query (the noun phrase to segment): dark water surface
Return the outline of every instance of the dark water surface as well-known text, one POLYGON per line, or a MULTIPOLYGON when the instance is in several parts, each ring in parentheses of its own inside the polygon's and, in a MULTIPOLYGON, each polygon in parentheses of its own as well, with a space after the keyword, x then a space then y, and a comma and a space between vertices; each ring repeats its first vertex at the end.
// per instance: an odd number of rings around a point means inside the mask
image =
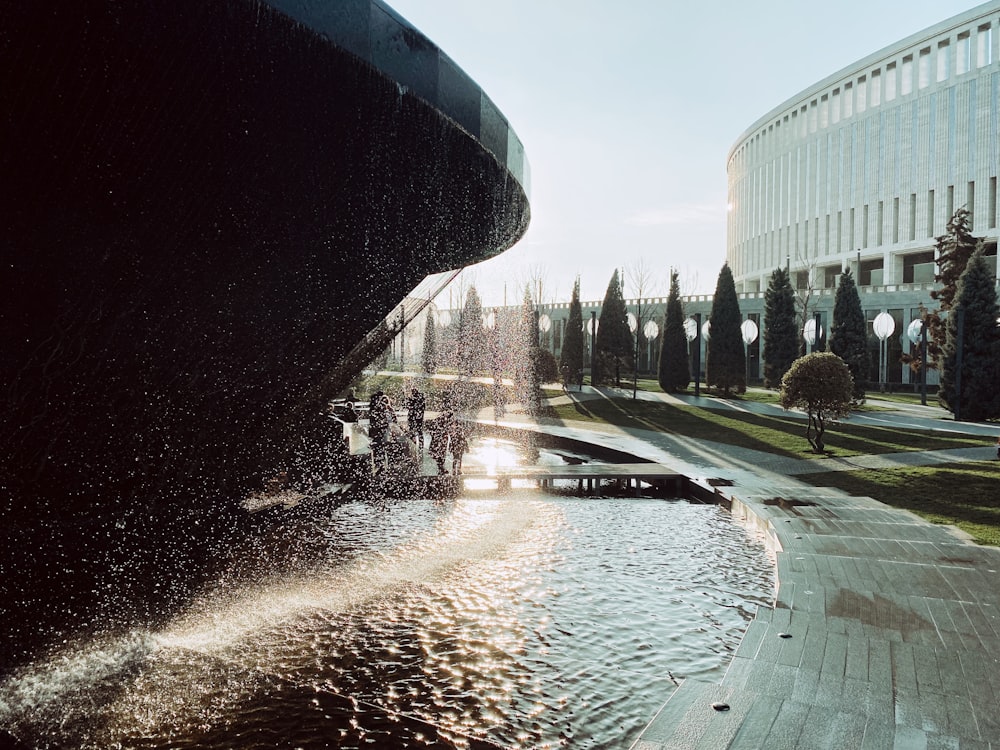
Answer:
POLYGON ((84 638, 0 683, 0 724, 33 746, 63 748, 573 747, 625 749, 684 677, 719 679, 757 603, 769 601, 773 592, 773 565, 762 548, 717 507, 662 500, 556 498, 527 490, 501 497, 469 495, 446 503, 418 500, 378 506, 358 502, 287 517, 236 558, 223 580, 163 629, 84 638))

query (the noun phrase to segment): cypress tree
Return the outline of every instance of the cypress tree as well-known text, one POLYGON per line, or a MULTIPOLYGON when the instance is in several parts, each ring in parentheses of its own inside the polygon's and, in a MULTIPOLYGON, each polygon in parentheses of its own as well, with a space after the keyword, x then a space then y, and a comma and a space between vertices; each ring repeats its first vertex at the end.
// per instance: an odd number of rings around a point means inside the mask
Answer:
POLYGON ((515 335, 516 345, 514 356, 515 386, 518 400, 522 403, 529 414, 535 415, 539 413, 541 393, 538 373, 539 341, 539 333, 536 314, 529 287, 526 286, 515 335))
POLYGON ((634 345, 633 337, 628 325, 628 316, 617 268, 608 286, 602 306, 595 344, 599 381, 604 382, 613 377, 615 387, 621 387, 621 368, 631 369, 634 345))
POLYGON ((584 337, 582 313, 582 308, 580 298, 580 280, 577 276, 573 289, 565 331, 560 359, 560 369, 564 386, 568 387, 571 382, 580 382, 579 378, 584 366, 584 337))
POLYGON ((732 388, 740 394, 746 391, 746 359, 740 326, 742 319, 732 273, 726 262, 719 274, 710 316, 710 336, 707 343, 706 360, 706 384, 721 389, 726 396, 732 388))
POLYGON ((960 207, 954 213, 947 225, 945 234, 936 238, 936 262, 938 270, 935 275, 935 281, 941 284, 941 288, 930 292, 930 297, 939 302, 939 310, 927 313, 924 318, 928 331, 928 360, 932 362, 940 362, 946 342, 947 335, 942 314, 952 309, 957 293, 958 282, 977 246, 978 239, 971 234, 971 215, 967 209, 960 207))
POLYGON ((422 356, 422 368, 424 373, 429 374, 435 373, 437 369, 436 336, 436 331, 434 318, 431 310, 429 308, 425 319, 425 323, 422 356))
POLYGON ((850 270, 846 269, 841 276, 836 293, 829 344, 830 351, 840 357, 847 365, 853 379, 853 398, 856 403, 862 402, 865 397, 864 382, 867 378, 867 324, 856 285, 850 270))
POLYGON ((457 346, 459 370, 462 375, 471 376, 482 367, 485 348, 485 337, 482 324, 482 305, 477 291, 473 285, 468 289, 464 306, 462 310, 459 325, 457 346))
POLYGON ((779 388, 783 377, 798 356, 798 336, 795 311, 795 296, 786 269, 779 267, 772 274, 765 295, 765 305, 763 339, 764 385, 769 388, 779 388))
POLYGON ((968 421, 980 421, 1000 416, 1000 396, 997 391, 997 384, 1000 380, 1000 335, 996 321, 1000 315, 995 287, 994 275, 984 257, 983 247, 981 242, 958 281, 951 311, 945 323, 946 336, 939 396, 946 408, 968 421), (959 376, 957 357, 958 349, 958 320, 960 312, 963 318, 962 333, 962 355, 959 392, 956 387, 959 376))
POLYGON ((661 343, 658 371, 658 381, 662 390, 668 393, 685 389, 690 381, 690 370, 688 344, 683 326, 684 316, 682 302, 680 297, 678 275, 677 271, 671 271, 670 279, 670 288, 666 308, 661 343))

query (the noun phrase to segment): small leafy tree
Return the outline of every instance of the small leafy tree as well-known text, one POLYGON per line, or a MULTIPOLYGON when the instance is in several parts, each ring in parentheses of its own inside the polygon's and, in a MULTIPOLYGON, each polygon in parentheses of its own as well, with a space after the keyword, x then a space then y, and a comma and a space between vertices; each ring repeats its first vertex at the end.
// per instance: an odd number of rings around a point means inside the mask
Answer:
POLYGON ((841 275, 836 294, 831 327, 830 344, 830 351, 845 361, 851 373, 854 384, 853 400, 857 403, 863 402, 865 397, 864 382, 867 378, 867 338, 867 323, 856 286, 851 272, 848 268, 841 275))
POLYGON ((690 381, 690 370, 688 344, 683 326, 684 316, 679 287, 678 273, 672 270, 670 276, 670 288, 666 307, 658 372, 658 381, 662 390, 669 393, 685 389, 690 381))
POLYGON ((435 374, 438 365, 436 348, 437 338, 434 317, 432 311, 428 310, 425 320, 424 334, 422 356, 422 369, 425 374, 435 374))
POLYGON ((787 270, 779 266, 772 274, 765 295, 765 305, 763 339, 764 385, 769 388, 779 388, 784 375, 798 356, 798 335, 796 323, 795 298, 787 270))
MULTIPOLYGON (((632 338, 634 347, 632 360, 633 374, 633 399, 637 398, 638 384, 638 373, 640 362, 645 351, 640 349, 640 341, 645 338, 644 328, 653 319, 655 307, 649 299, 654 283, 652 271, 641 258, 640 259, 626 269, 626 276, 630 290, 634 295, 633 302, 636 324, 635 332, 632 338)), ((649 362, 646 367, 652 367, 649 362)))
POLYGON ((710 314, 710 336, 708 340, 706 355, 706 383, 720 389, 727 395, 732 388, 741 393, 746 391, 746 361, 741 329, 742 318, 732 273, 727 262, 720 272, 710 314))
POLYGON ((946 336, 939 397, 947 408, 964 420, 977 421, 1000 417, 1000 396, 996 385, 1000 382, 1000 333, 996 324, 1000 315, 993 273, 986 261, 981 242, 959 280, 951 312, 946 321, 946 336), (958 353, 959 341, 958 319, 961 315, 962 321, 961 343, 962 357, 959 373, 958 353))
POLYGON ((570 383, 577 382, 578 374, 582 372, 584 365, 584 337, 582 313, 582 308, 580 298, 580 281, 578 276, 574 284, 565 331, 559 366, 563 381, 563 385, 568 388, 570 383))
POLYGON ((853 390, 853 381, 847 364, 838 356, 829 352, 814 352, 796 360, 783 378, 780 396, 780 404, 784 409, 800 408, 806 411, 808 418, 806 438, 816 453, 824 452, 824 436, 827 419, 847 416, 850 412, 853 390))
POLYGON ((628 324, 628 316, 621 286, 618 270, 616 269, 608 286, 602 306, 595 344, 599 374, 599 381, 605 381, 613 377, 615 387, 621 387, 621 372, 624 367, 628 371, 631 367, 634 343, 628 324))

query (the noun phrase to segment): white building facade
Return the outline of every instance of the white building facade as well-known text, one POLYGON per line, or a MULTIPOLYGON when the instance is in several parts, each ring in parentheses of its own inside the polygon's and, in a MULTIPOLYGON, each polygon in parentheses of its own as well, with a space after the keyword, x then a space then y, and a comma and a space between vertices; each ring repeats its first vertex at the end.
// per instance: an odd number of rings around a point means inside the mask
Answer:
POLYGON ((748 128, 731 149, 727 164, 729 212, 727 258, 740 292, 763 292, 775 267, 788 265, 797 288, 832 289, 843 268, 851 268, 860 286, 920 294, 934 276, 934 244, 957 207, 971 210, 973 235, 987 237, 995 269, 998 212, 998 170, 1000 151, 1000 3, 994 0, 881 50, 827 78, 780 105, 748 128))

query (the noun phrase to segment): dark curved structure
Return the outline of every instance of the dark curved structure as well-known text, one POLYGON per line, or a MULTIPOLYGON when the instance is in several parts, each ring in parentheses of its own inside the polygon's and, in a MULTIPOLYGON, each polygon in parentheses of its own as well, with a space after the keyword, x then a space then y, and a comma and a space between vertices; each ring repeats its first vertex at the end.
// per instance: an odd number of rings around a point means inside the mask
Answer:
MULTIPOLYGON (((84 624, 108 590, 135 589, 136 600, 174 590, 234 522, 238 501, 274 472, 319 455, 329 437, 321 412, 342 383, 328 376, 338 363, 425 275, 482 260, 511 246, 525 231, 529 217, 523 149, 501 114, 461 69, 380 1, 217 0, 197 2, 82 0, 71 3, 2 2, 0 33, 0 172, 3 293, 0 297, 0 383, 6 400, 0 432, 0 621, 12 629, 41 613, 66 628, 84 624)), ((6 632, 0 666, 19 656, 6 651, 26 633, 6 632)))

